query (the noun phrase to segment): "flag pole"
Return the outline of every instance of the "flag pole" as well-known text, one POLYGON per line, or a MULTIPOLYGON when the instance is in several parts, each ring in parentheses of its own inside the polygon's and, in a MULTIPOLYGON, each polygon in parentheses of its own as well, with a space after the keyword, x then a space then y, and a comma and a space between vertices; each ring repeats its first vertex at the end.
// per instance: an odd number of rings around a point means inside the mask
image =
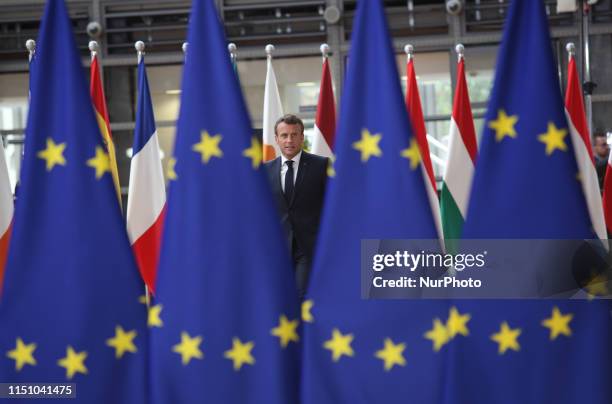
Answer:
POLYGON ((98 45, 97 41, 90 41, 88 45, 89 51, 90 49, 91 60, 93 60, 96 56, 99 49, 99 45, 98 45))
POLYGON ((575 51, 576 49, 575 45, 573 42, 569 42, 566 46, 566 50, 568 53, 568 61, 572 59, 575 55, 575 51))
POLYGON ((322 54, 323 62, 323 63, 328 59, 330 51, 330 48, 328 44, 324 43, 322 45, 321 43, 320 50, 322 54))
POLYGON ((464 60, 465 48, 463 44, 457 44, 455 48, 457 55, 458 59, 458 63, 464 60))
POLYGON ((405 44, 404 50, 407 56, 407 62, 410 62, 414 57, 414 49, 413 45, 409 44, 407 44, 406 46, 405 44))
MULTIPOLYGON (((137 52, 137 62, 139 66, 142 60, 144 55, 145 55, 145 43, 142 41, 139 41, 135 42, 134 46, 137 52)), ((150 307, 151 298, 151 294, 147 284, 145 282, 145 297, 146 307, 150 307)))
POLYGON ((26 42, 26 47, 29 53, 28 58, 29 62, 31 62, 34 56, 36 49, 36 44, 35 40, 32 39, 28 39, 26 42))
POLYGON ((587 123, 590 135, 593 141, 593 131, 592 122, 593 118, 592 111, 592 95, 596 85, 591 80, 590 57, 589 17, 590 6, 587 2, 583 2, 582 23, 582 30, 581 35, 583 43, 582 49, 583 63, 583 72, 584 82, 583 86, 587 123))
POLYGON ((233 66, 236 66, 237 60, 237 47, 235 43, 229 43, 228 46, 228 50, 230 54, 231 62, 233 66))
POLYGON ((137 61, 139 65, 141 61, 142 61, 142 59, 145 54, 145 45, 143 41, 137 41, 134 46, 137 52, 137 61))
POLYGON ((265 46, 265 52, 267 56, 268 61, 271 61, 273 57, 272 56, 273 51, 274 53, 275 47, 275 46, 271 44, 269 44, 265 46))
POLYGON ((182 51, 184 55, 186 55, 188 46, 188 42, 184 42, 182 45, 182 51))

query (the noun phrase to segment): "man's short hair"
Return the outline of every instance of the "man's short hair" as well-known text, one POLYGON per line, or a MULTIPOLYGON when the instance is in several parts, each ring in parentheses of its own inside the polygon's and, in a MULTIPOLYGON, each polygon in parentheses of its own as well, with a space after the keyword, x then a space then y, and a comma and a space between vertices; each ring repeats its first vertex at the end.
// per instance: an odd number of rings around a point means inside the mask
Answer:
POLYGON ((275 135, 277 135, 277 128, 279 124, 284 123, 290 125, 298 125, 300 126, 302 135, 304 132, 304 125, 301 119, 297 116, 293 114, 286 114, 279 118, 276 122, 274 128, 275 135))

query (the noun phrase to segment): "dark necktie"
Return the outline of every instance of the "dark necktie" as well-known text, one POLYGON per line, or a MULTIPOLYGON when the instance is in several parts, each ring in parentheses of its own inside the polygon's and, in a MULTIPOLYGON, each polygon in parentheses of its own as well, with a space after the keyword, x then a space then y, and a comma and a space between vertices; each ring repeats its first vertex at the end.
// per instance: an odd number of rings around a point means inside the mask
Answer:
POLYGON ((285 177, 284 196, 288 204, 290 202, 294 191, 294 174, 293 165, 294 161, 288 160, 286 163, 288 167, 285 177))

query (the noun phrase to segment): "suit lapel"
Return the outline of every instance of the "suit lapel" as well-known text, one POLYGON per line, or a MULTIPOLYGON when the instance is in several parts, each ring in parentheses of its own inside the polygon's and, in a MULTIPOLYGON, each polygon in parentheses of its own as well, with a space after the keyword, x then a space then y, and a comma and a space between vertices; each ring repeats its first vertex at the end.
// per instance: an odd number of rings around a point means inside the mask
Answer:
POLYGON ((289 206, 291 206, 296 198, 296 194, 299 192, 301 183, 302 183, 308 167, 308 156, 306 152, 302 150, 302 153, 299 164, 298 169, 294 190, 289 206))

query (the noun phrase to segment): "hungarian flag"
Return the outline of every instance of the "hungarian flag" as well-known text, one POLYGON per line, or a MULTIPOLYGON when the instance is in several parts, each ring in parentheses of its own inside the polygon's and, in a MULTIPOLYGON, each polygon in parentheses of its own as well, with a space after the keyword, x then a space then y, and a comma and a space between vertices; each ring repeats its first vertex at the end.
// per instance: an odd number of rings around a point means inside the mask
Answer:
POLYGON ((0 154, 0 293, 1 295, 3 280, 4 270, 7 258, 8 248, 11 232, 14 211, 13 198, 7 167, 5 159, 4 149, 1 147, 0 154))
MULTIPOLYGON (((586 118, 581 85, 579 79, 574 56, 570 54, 568 69, 568 79, 565 97, 565 111, 571 136, 579 172, 580 180, 586 199, 590 218, 594 229, 597 235, 601 239, 607 239, 606 224, 603 211, 602 202, 596 169, 592 153, 592 148, 588 126, 586 118)), ((607 215, 612 219, 612 214, 607 215)))
POLYGON ((267 61, 267 70, 264 97, 263 122, 263 162, 272 160, 280 155, 280 150, 275 141, 275 136, 274 127, 277 120, 284 115, 272 62, 272 57, 269 53, 267 61))
POLYGON ((450 143, 448 160, 442 186, 440 205, 444 234, 447 247, 452 248, 448 243, 461 238, 461 233, 467 212, 469 195, 477 153, 477 144, 473 119, 465 74, 464 60, 461 56, 457 66, 457 82, 449 133, 450 143))
POLYGON ((117 165, 114 143, 112 137, 104 92, 101 80, 98 60, 96 55, 92 53, 92 59, 90 69, 90 92, 95 112, 96 117, 100 130, 109 155, 112 178, 120 205, 121 205, 121 193, 117 165))
POLYGON ((133 152, 131 162, 127 209, 127 227, 129 237, 141 275, 151 291, 155 291, 155 282, 160 249, 162 229, 166 206, 166 194, 162 167, 160 157, 160 150, 144 61, 142 57, 138 66, 138 94, 136 122, 134 136, 133 152))
POLYGON ((428 145, 426 128, 419 93, 413 59, 410 57, 407 63, 407 77, 406 104, 413 131, 421 157, 420 162, 421 170, 425 178, 427 194, 433 212, 437 230, 440 237, 443 235, 440 215, 440 211, 435 178, 434 174, 428 145))
POLYGON ((335 136, 336 119, 334 97, 328 58, 324 58, 322 70, 322 75, 316 116, 316 120, 314 129, 315 133, 312 146, 312 152, 318 155, 333 158, 333 151, 335 136))

